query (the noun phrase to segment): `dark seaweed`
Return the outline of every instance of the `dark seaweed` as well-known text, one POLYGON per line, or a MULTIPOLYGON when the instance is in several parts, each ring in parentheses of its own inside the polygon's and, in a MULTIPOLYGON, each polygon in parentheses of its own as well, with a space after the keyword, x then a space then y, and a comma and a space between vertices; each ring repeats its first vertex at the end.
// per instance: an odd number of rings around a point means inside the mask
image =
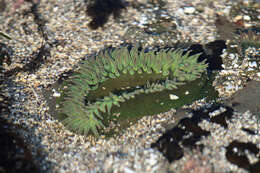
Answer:
POLYGON ((49 44, 44 44, 46 45, 42 45, 39 49, 32 53, 31 57, 33 57, 33 58, 30 62, 26 64, 22 67, 17 67, 8 71, 5 72, 6 77, 7 76, 11 76, 18 73, 19 72, 23 71, 24 72, 28 72, 32 73, 36 71, 36 70, 40 68, 41 64, 45 63, 44 62, 47 57, 50 57, 50 53, 51 47, 50 48, 49 44))
POLYGON ((46 32, 45 31, 46 20, 42 17, 38 11, 38 6, 40 1, 37 3, 33 3, 32 1, 28 1, 32 3, 32 5, 29 11, 24 12, 24 15, 32 14, 34 17, 34 21, 38 26, 38 32, 41 33, 44 39, 44 40, 48 40, 48 37, 46 32))
POLYGON ((256 135, 256 132, 255 131, 248 128, 243 128, 241 129, 251 135, 256 135))
POLYGON ((215 40, 215 41, 208 43, 205 45, 204 46, 200 44, 192 44, 187 51, 190 51, 190 55, 195 55, 193 54, 201 53, 201 54, 198 60, 200 62, 204 60, 206 60, 206 63, 208 63, 208 71, 219 70, 223 69, 221 65, 223 64, 222 58, 219 56, 222 54, 223 48, 224 50, 226 48, 226 44, 224 40, 215 40))
POLYGON ((258 157, 257 156, 259 153, 259 148, 254 144, 250 142, 246 143, 237 141, 236 140, 229 144, 229 146, 225 149, 227 149, 226 156, 227 160, 233 164, 237 165, 239 167, 247 170, 251 173, 259 173, 260 171, 260 159, 259 155, 258 157), (246 155, 248 152, 254 155, 254 156, 258 158, 258 160, 259 161, 251 165, 246 155))
POLYGON ((223 106, 226 110, 222 113, 210 119, 209 113, 220 108, 222 105, 213 105, 210 109, 206 110, 204 109, 192 110, 193 117, 189 118, 182 118, 179 122, 175 127, 164 134, 156 142, 151 145, 152 148, 157 148, 167 158, 169 162, 174 162, 172 161, 179 160, 183 155, 183 149, 186 148, 193 149, 198 148, 202 149, 204 145, 196 145, 196 142, 200 140, 203 137, 210 135, 210 132, 202 129, 198 124, 203 120, 207 120, 208 121, 217 123, 225 127, 226 125, 226 119, 230 119, 233 113, 233 109, 229 107, 223 106))
POLYGON ((220 108, 222 106, 220 105, 214 105, 208 110, 200 109, 196 110, 192 110, 193 117, 189 118, 185 118, 181 119, 177 125, 175 127, 164 134, 156 142, 152 144, 152 148, 156 148, 167 158, 169 162, 172 162, 179 159, 183 156, 183 151, 184 147, 192 149, 197 148, 203 149, 203 145, 196 145, 196 142, 200 140, 203 136, 205 137, 211 134, 209 133, 211 132, 201 129, 201 128, 198 124, 203 120, 205 120, 217 123, 221 125, 222 126, 226 126, 226 119, 230 119, 232 114, 233 114, 233 108, 223 106, 227 109, 224 112, 212 118, 210 118, 209 113, 220 108), (177 150, 178 154, 176 155, 177 150))
MULTIPOLYGON (((205 109, 202 108, 198 110, 192 110, 192 118, 185 118, 181 119, 177 125, 172 129, 168 131, 159 138, 156 142, 151 145, 152 148, 157 148, 167 159, 170 162, 181 159, 184 154, 184 148, 191 149, 198 149, 202 150, 204 146, 202 145, 196 145, 196 142, 200 140, 204 136, 209 136, 211 132, 202 129, 197 125, 203 120, 219 124, 226 129, 228 126, 226 121, 232 118, 233 113, 233 109, 230 107, 218 104, 215 104, 209 108, 205 109), (210 118, 209 113, 219 109, 220 107, 224 107, 226 110, 218 115, 210 118)), ((234 141, 230 143, 228 147, 226 147, 226 157, 229 162, 238 166, 239 167, 247 170, 251 173, 260 173, 260 165, 259 148, 254 144, 250 142, 245 143, 234 140, 234 141), (258 158, 258 162, 251 165, 247 157, 248 152, 252 154, 257 158, 258 158)), ((241 129, 246 132, 250 135, 257 135, 256 131, 246 128, 241 129)))
POLYGON ((92 21, 89 23, 89 27, 92 29, 98 29, 99 27, 103 27, 108 20, 111 15, 113 15, 114 19, 115 19, 119 18, 123 9, 125 9, 126 5, 122 0, 92 0, 93 2, 88 5, 87 8, 86 14, 92 18, 92 21))

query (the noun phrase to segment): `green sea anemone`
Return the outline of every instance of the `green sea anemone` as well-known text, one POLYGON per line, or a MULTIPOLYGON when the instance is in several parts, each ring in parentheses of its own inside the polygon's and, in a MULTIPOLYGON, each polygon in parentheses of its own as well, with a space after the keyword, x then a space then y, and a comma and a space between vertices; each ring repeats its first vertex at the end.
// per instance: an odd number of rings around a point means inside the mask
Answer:
MULTIPOLYGON (((172 108, 177 99, 182 100, 175 93, 186 83, 193 81, 189 87, 192 88, 198 85, 203 86, 195 82, 207 68, 207 64, 197 61, 199 54, 190 56, 188 52, 184 54, 180 49, 175 50, 169 49, 167 50, 153 51, 146 52, 135 47, 122 47, 124 48, 112 49, 101 52, 97 56, 88 58, 87 60, 81 62, 79 70, 72 75, 69 79, 64 82, 59 89, 61 95, 57 100, 58 106, 57 113, 63 120, 62 122, 70 129, 81 134, 87 134, 90 132, 97 136, 104 131, 105 127, 108 127, 110 122, 118 117, 155 114, 156 113, 165 112, 172 108)), ((182 95, 188 95, 187 91, 182 95)))

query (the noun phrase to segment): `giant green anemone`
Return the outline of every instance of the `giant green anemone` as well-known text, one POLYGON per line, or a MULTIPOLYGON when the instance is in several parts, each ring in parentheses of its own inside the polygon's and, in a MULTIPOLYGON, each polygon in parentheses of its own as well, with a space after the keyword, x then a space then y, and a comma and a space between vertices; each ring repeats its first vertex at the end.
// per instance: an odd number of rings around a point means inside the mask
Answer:
POLYGON ((122 47, 124 48, 110 49, 102 52, 95 56, 81 62, 79 70, 74 73, 59 89, 61 96, 57 102, 59 105, 58 112, 63 118, 63 122, 68 128, 81 134, 86 134, 91 133, 98 135, 109 125, 109 121, 119 117, 142 115, 149 115, 167 111, 172 108, 177 99, 181 100, 188 94, 186 88, 182 96, 177 96, 178 90, 182 89, 182 85, 189 83, 188 88, 192 88, 199 84, 195 82, 207 68, 207 64, 197 61, 199 54, 190 56, 188 52, 184 54, 182 50, 171 50, 173 49, 146 52, 135 47, 122 47))

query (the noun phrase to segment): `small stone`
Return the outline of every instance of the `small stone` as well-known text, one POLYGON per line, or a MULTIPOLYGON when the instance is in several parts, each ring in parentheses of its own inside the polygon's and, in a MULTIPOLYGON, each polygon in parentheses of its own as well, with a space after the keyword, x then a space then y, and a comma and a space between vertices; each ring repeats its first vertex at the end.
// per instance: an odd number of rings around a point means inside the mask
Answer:
POLYGON ((237 68, 240 66, 238 64, 233 64, 235 65, 232 67, 237 68))
POLYGON ((125 167, 124 170, 125 173, 134 173, 136 172, 131 169, 127 167, 125 167))
POLYGON ((181 8, 180 8, 175 12, 179 15, 183 15, 184 14, 184 10, 181 8))
POLYGON ((257 63, 255 61, 253 62, 249 62, 249 66, 253 68, 253 67, 257 67, 257 63))
POLYGON ((233 18, 235 19, 233 19, 234 21, 235 22, 236 22, 242 19, 244 17, 240 15, 237 16, 233 18))
POLYGON ((253 71, 254 69, 250 67, 246 70, 249 71, 253 71))
POLYGON ((171 94, 169 95, 171 100, 176 100, 180 98, 177 96, 177 95, 171 94))
POLYGON ((57 92, 54 92, 53 95, 53 97, 60 97, 61 94, 57 92))
POLYGON ((242 17, 244 18, 243 19, 247 21, 250 21, 251 20, 250 16, 246 15, 242 17))
POLYGON ((231 84, 227 85, 225 88, 227 89, 225 90, 230 90, 234 89, 234 86, 231 84))
POLYGON ((188 14, 192 14, 197 10, 193 7, 184 7, 184 13, 188 14))

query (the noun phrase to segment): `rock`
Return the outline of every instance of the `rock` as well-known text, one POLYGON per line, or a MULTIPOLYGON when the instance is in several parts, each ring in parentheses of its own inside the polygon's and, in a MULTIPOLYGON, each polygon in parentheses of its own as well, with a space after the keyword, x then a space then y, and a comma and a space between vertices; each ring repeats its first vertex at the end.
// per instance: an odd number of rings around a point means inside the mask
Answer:
POLYGON ((258 119, 260 119, 260 106, 259 102, 260 94, 260 82, 258 81, 250 81, 244 89, 240 90, 232 96, 232 98, 227 101, 229 105, 232 105, 236 111, 243 112, 250 110, 253 114, 257 115, 258 119))

